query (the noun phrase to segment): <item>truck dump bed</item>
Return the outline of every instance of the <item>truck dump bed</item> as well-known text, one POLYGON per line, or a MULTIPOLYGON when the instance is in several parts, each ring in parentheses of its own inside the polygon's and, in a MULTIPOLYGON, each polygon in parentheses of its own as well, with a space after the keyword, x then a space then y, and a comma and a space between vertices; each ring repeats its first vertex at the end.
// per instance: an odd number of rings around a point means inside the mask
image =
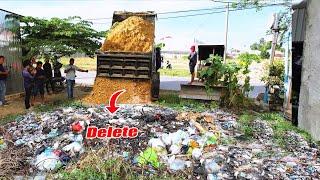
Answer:
MULTIPOLYGON (((154 42, 152 42, 150 47, 151 51, 149 52, 128 52, 120 51, 108 50, 101 52, 97 55, 97 77, 108 78, 112 80, 121 79, 126 82, 132 80, 132 84, 138 84, 135 82, 141 80, 141 81, 150 83, 151 87, 150 91, 152 100, 158 99, 159 95, 160 78, 158 72, 156 72, 155 50, 153 46, 154 42)), ((112 24, 120 23, 125 20, 132 16, 136 16, 148 21, 152 23, 151 27, 155 26, 156 14, 150 11, 144 12, 131 12, 115 11, 113 15, 112 24)), ((140 43, 145 43, 142 39, 140 43)), ((154 30, 153 32, 153 39, 154 37, 154 30)))
MULTIPOLYGON (((103 52, 97 55, 97 76, 101 77, 120 78, 146 79, 152 79, 152 73, 155 73, 155 53, 153 49, 152 52, 145 53, 141 52, 131 52, 111 51, 103 52)), ((130 12, 114 11, 113 17, 112 24, 119 23, 132 16, 137 16, 149 21, 150 21, 155 25, 156 14, 153 12, 147 11, 149 12, 135 12, 137 13, 130 12)))

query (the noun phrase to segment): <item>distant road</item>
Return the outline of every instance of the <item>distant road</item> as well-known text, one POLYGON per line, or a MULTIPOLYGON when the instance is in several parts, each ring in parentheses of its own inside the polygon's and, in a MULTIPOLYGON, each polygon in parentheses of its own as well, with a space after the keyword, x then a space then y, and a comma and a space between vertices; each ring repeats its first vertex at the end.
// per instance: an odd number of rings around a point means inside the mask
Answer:
MULTIPOLYGON (((177 77, 163 76, 161 77, 160 78, 160 89, 163 90, 167 90, 180 91, 180 84, 185 84, 189 82, 190 80, 190 78, 186 77, 177 77)), ((81 84, 92 86, 94 84, 94 80, 96 75, 96 71, 90 71, 87 73, 81 72, 77 72, 76 83, 81 84)), ((260 93, 263 93, 264 91, 264 87, 262 83, 254 79, 252 83, 251 81, 251 85, 255 88, 249 93, 249 97, 254 98, 260 93)))

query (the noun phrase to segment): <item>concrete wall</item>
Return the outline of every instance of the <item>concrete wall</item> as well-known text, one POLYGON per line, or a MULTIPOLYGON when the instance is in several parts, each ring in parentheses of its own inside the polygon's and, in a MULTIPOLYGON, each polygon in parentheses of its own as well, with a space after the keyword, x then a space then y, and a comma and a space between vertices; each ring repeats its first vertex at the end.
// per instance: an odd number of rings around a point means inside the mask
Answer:
POLYGON ((300 95, 299 108, 299 112, 298 119, 299 127, 308 131, 316 140, 320 140, 320 10, 319 12, 320 4, 320 0, 309 0, 307 5, 306 26, 303 61, 302 68, 302 81, 300 95))

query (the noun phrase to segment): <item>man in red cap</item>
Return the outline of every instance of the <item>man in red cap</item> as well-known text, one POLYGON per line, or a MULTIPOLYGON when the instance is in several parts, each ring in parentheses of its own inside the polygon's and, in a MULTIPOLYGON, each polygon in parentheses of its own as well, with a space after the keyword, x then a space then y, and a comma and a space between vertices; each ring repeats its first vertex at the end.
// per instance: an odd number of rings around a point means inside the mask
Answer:
POLYGON ((191 81, 187 84, 192 84, 194 80, 195 75, 194 70, 195 72, 195 68, 197 61, 197 52, 195 51, 195 47, 193 44, 190 49, 191 51, 188 57, 189 61, 189 68, 191 75, 191 81))

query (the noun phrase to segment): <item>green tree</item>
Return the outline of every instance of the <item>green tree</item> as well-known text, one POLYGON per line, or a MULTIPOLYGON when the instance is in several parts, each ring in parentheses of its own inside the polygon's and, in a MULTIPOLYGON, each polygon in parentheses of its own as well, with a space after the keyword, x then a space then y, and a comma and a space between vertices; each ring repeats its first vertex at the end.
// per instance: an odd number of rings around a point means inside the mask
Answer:
MULTIPOLYGON (((270 41, 265 41, 264 37, 263 39, 262 37, 257 44, 257 42, 251 45, 250 48, 253 50, 259 50, 260 52, 260 58, 264 59, 268 59, 270 56, 269 50, 271 49, 272 42, 270 41)), ((276 46, 276 50, 282 51, 283 53, 284 49, 280 46, 282 45, 277 44, 276 46)))
POLYGON ((91 27, 91 22, 82 20, 80 17, 71 17, 62 19, 58 18, 45 19, 30 17, 21 17, 20 20, 21 24, 20 31, 21 33, 22 47, 24 51, 24 58, 28 59, 33 56, 37 55, 44 56, 69 56, 76 53, 83 53, 90 56, 93 56, 95 51, 101 47, 100 39, 105 36, 106 32, 99 32, 95 30, 91 27))

